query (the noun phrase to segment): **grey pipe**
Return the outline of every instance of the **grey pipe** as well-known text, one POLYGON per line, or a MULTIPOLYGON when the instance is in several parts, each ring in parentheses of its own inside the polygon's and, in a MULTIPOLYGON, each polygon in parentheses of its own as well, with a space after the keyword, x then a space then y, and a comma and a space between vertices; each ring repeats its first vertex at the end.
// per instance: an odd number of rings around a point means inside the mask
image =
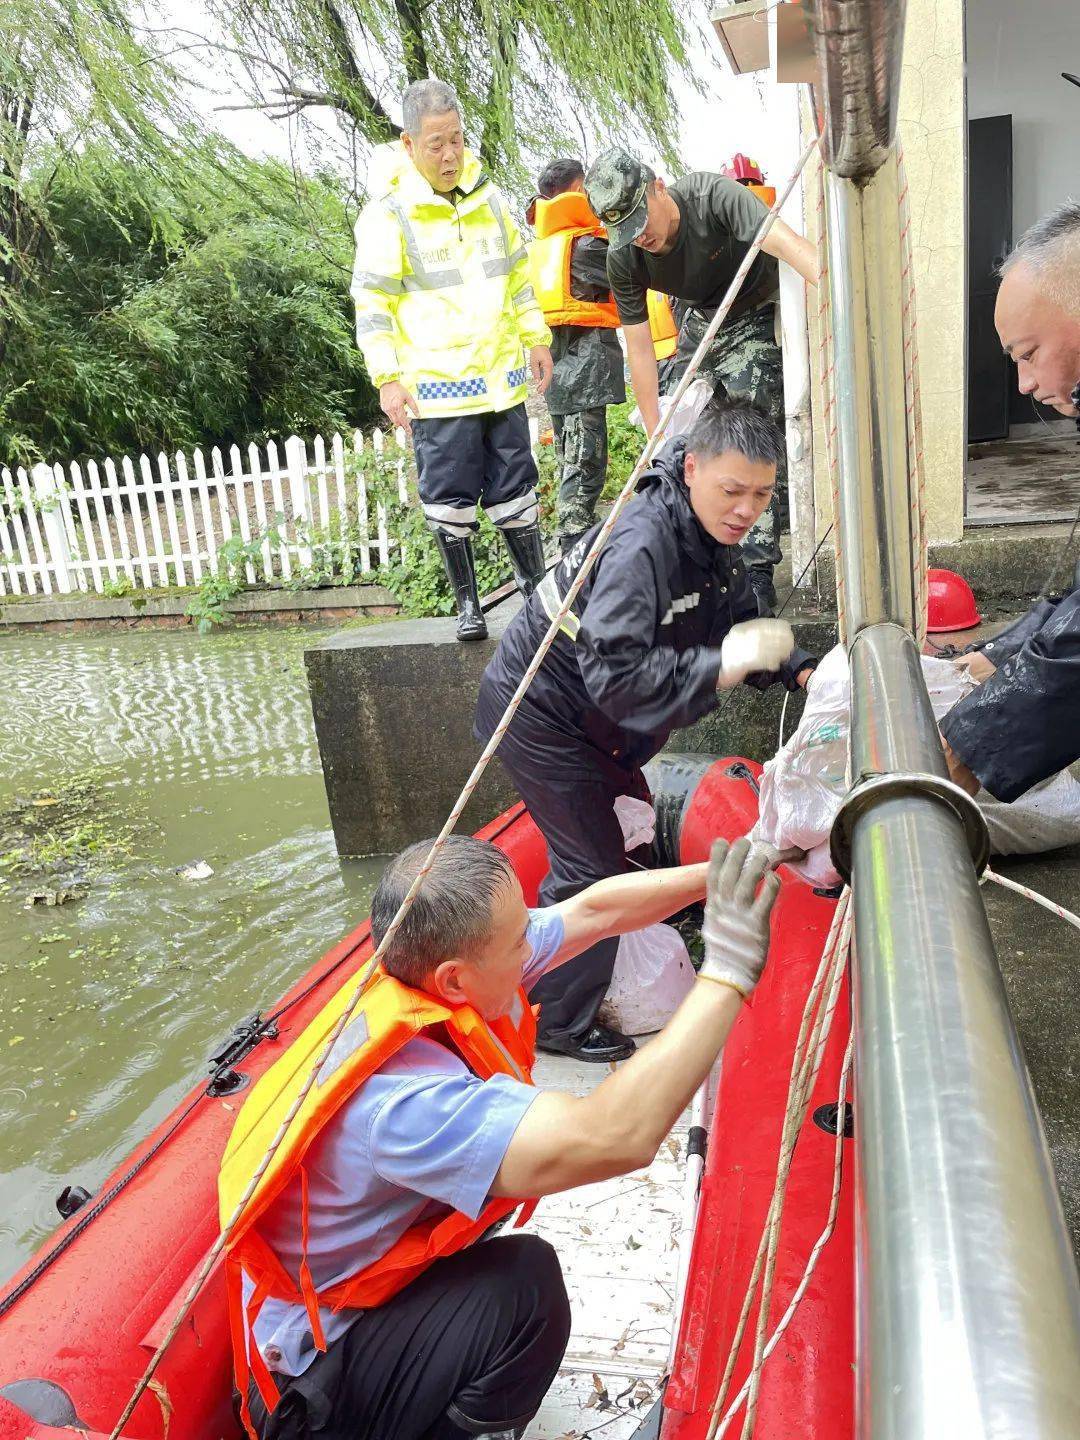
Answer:
POLYGON ((810 15, 820 74, 818 93, 824 159, 833 174, 860 181, 876 173, 890 153, 896 133, 905 8, 904 0, 803 0, 810 15))

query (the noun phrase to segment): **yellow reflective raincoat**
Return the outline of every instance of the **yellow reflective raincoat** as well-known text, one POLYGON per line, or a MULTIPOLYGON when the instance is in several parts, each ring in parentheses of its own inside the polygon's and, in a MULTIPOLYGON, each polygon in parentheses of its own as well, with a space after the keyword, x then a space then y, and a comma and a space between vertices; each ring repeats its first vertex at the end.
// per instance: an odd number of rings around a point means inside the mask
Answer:
POLYGON ((357 339, 370 376, 376 387, 397 379, 416 397, 422 418, 507 410, 527 398, 528 349, 551 341, 532 286, 526 249, 504 199, 468 150, 459 184, 450 195, 439 194, 420 176, 400 141, 377 150, 368 175, 374 199, 363 209, 355 225, 356 253, 352 288, 357 320, 357 339))

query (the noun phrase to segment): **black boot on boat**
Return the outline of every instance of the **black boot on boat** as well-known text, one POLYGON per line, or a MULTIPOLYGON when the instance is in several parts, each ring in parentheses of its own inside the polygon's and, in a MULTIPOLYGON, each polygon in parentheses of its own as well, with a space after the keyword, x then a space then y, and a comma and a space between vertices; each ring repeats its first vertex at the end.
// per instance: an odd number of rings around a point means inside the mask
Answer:
POLYGON ((456 637, 460 642, 487 639, 488 631, 479 601, 471 540, 467 537, 452 536, 436 528, 433 532, 454 594, 458 612, 456 637))
POLYGON ((538 523, 527 526, 501 530, 502 535, 512 560, 517 585, 523 596, 528 597, 544 577, 546 569, 542 538, 538 523))
POLYGON ((635 1041, 612 1027, 596 1022, 581 1041, 565 1040, 550 1041, 538 1036, 537 1048, 549 1053, 562 1054, 587 1062, 608 1063, 625 1060, 636 1051, 635 1041))

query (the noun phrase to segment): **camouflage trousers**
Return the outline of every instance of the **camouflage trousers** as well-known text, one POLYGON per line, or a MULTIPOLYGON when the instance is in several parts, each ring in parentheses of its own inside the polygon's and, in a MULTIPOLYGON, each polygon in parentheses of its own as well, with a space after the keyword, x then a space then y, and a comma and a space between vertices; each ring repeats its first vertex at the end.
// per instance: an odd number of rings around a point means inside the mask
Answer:
POLYGON ((552 416, 559 473, 559 486, 557 500, 557 530, 561 537, 578 536, 596 522, 596 506, 605 482, 608 453, 606 406, 599 406, 572 413, 552 416))
MULTIPOLYGON (((785 429, 782 358, 775 337, 774 306, 764 305, 725 324, 714 339, 697 372, 712 385, 714 403, 722 403, 726 398, 749 400, 770 417, 784 435, 785 429)), ((771 591, 771 571, 781 558, 780 533, 788 512, 786 458, 782 458, 777 474, 776 490, 769 508, 752 529, 742 546, 752 582, 759 597, 771 591)), ((708 326, 708 317, 691 308, 682 322, 679 341, 680 358, 688 359, 700 342, 708 326)))

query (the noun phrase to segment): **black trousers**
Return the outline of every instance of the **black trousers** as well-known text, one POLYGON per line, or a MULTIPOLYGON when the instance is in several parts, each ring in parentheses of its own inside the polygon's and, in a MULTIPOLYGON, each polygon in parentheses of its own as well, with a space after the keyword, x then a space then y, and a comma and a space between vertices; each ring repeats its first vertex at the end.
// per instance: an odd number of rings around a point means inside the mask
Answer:
POLYGON ((477 506, 482 504, 493 524, 502 529, 512 529, 535 523, 538 515, 536 488, 538 473, 532 451, 525 405, 521 404, 501 412, 413 420, 412 437, 418 473, 418 491, 428 526, 462 538, 478 529, 477 506))
POLYGON ((269 1417, 253 1384, 250 1393, 252 1419, 261 1440, 454 1440, 523 1428, 534 1416, 561 1364, 570 1330, 570 1311, 558 1257, 549 1243, 531 1234, 494 1237, 440 1261, 383 1306, 359 1313, 349 1330, 299 1378, 285 1382, 277 1409, 269 1417))
MULTIPOLYGON (((526 708, 520 708, 500 745, 497 755, 546 841, 550 869, 539 889, 539 903, 546 906, 570 898, 595 882, 630 869, 623 833, 613 807, 619 794, 649 800, 648 786, 640 770, 621 767, 615 759, 584 739, 556 733, 538 724, 530 724, 526 708)), ((538 1043, 580 1044, 593 1024, 612 979, 618 944, 617 938, 599 942, 539 981, 529 994, 541 1006, 538 1022, 538 1043)), ((481 685, 476 724, 478 734, 491 734, 507 701, 485 680, 481 685)))

